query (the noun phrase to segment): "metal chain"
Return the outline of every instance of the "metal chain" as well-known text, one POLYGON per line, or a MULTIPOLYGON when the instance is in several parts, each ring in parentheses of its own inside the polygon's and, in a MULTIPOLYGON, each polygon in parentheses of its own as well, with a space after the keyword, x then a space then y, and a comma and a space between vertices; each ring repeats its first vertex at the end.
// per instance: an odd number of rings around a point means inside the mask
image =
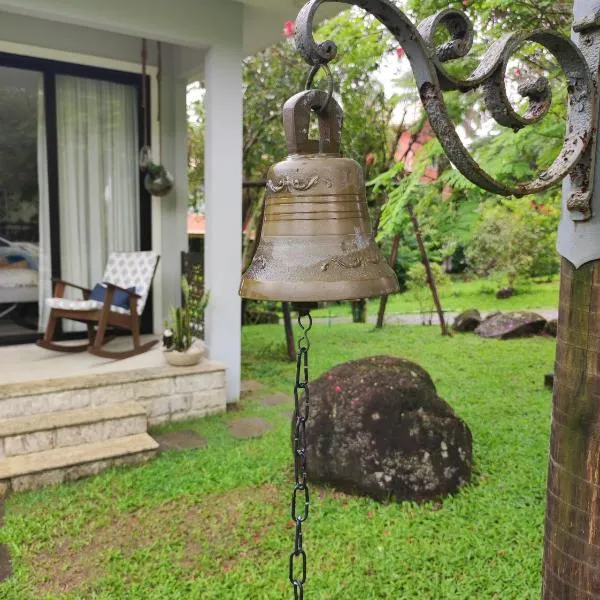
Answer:
POLYGON ((289 580, 293 587, 295 600, 303 600, 307 568, 307 557, 303 547, 303 538, 302 525, 308 519, 309 509, 309 492, 307 478, 306 424, 309 414, 310 397, 308 382, 308 352, 310 345, 308 334, 312 326, 312 318, 308 310, 299 310, 298 317, 298 324, 302 331, 302 336, 298 342, 296 373, 294 392, 295 409, 294 411, 295 425, 293 449, 295 485, 293 489, 291 507, 291 516, 295 523, 295 536, 294 549, 290 555, 289 564, 289 580), (300 513, 298 505, 299 500, 304 505, 300 504, 300 513), (303 323, 305 317, 309 322, 303 323))

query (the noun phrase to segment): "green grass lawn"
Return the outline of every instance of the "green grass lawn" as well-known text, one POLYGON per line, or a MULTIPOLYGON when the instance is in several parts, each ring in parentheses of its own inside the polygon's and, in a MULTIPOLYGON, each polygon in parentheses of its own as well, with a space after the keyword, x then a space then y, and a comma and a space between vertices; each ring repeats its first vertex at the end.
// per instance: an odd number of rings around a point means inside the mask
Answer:
MULTIPOLYGON (((306 525, 304 546, 309 556, 306 599, 475 600, 523 600, 539 598, 550 403, 550 393, 543 388, 543 375, 553 367, 554 340, 545 338, 505 341, 482 340, 471 333, 443 339, 435 327, 397 326, 374 332, 370 326, 346 324, 330 327, 316 326, 312 332, 311 364, 313 376, 343 360, 386 353, 412 358, 430 371, 440 393, 470 425, 474 439, 474 482, 442 503, 386 505, 321 488, 313 488, 311 516, 306 525)), ((14 564, 14 577, 0 585, 1 599, 26 600, 53 598, 159 600, 276 599, 291 598, 286 569, 294 535, 288 515, 292 475, 287 406, 264 407, 247 398, 238 411, 177 426, 198 431, 209 443, 204 449, 166 453, 143 467, 114 469, 95 478, 8 498, 0 541, 9 545, 14 564), (273 427, 264 437, 245 441, 231 439, 226 423, 240 416, 263 416, 273 427)), ((265 390, 289 392, 295 366, 285 361, 282 327, 257 326, 244 329, 244 376, 265 382, 265 390)))
MULTIPOLYGON (((495 291, 499 288, 486 280, 462 281, 454 281, 449 285, 440 289, 441 304, 444 310, 450 312, 454 311, 458 312, 472 308, 482 311, 504 311, 524 309, 550 309, 558 307, 559 279, 550 282, 530 283, 518 290, 517 294, 510 298, 499 300, 495 298, 495 291)), ((418 313, 420 309, 419 305, 411 293, 407 292, 390 296, 386 310, 387 315, 406 313, 418 313)), ((332 303, 326 307, 313 312, 315 316, 326 317, 344 316, 348 317, 352 314, 349 305, 332 303)), ((376 315, 379 307, 379 299, 373 299, 368 302, 368 315, 376 315)))

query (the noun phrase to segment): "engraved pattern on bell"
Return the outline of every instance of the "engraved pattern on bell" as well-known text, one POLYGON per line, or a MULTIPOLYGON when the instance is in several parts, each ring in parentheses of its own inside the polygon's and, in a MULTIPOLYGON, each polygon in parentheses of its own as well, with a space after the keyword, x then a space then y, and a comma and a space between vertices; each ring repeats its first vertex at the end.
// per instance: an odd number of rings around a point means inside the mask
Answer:
POLYGON ((307 180, 302 180, 297 178, 293 179, 287 176, 276 182, 268 180, 266 185, 269 190, 274 193, 278 193, 286 189, 289 193, 294 190, 301 191, 306 191, 315 185, 319 180, 319 176, 315 175, 307 180))

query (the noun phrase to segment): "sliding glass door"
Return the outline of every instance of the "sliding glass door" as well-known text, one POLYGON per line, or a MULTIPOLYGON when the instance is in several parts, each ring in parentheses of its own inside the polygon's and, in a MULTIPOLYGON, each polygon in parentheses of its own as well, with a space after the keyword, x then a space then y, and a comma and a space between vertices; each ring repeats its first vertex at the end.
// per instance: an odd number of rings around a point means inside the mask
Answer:
MULTIPOLYGON (((0 53, 0 344, 32 341, 45 327, 48 315, 44 300, 52 294, 52 278, 60 278, 88 288, 101 281, 108 254, 113 251, 150 250, 150 198, 141 185, 138 158, 140 146, 139 133, 143 123, 140 107, 140 76, 0 53)), ((65 322, 63 333, 73 335, 82 329, 77 323, 65 322)), ((150 330, 151 306, 147 306, 142 323, 143 329, 150 330)))
POLYGON ((0 339, 13 337, 37 331, 38 315, 40 248, 40 188, 48 189, 44 173, 46 162, 44 143, 45 137, 43 73, 36 71, 0 66, 0 339))
MULTIPOLYGON (((111 251, 134 251, 140 249, 139 175, 138 160, 137 102, 135 90, 130 86, 105 81, 67 76, 58 76, 56 82, 59 201, 62 276, 65 280, 91 286, 101 281, 108 255, 111 251)), ((83 330, 84 326, 73 322, 64 322, 65 330, 83 330)))

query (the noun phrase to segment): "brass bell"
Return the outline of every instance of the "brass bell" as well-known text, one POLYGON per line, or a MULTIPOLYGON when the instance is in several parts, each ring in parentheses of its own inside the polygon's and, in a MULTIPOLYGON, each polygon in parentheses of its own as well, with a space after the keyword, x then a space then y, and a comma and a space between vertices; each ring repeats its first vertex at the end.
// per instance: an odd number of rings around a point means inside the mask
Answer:
POLYGON ((288 100, 283 107, 284 130, 289 153, 288 157, 270 168, 267 178, 264 217, 261 236, 253 261, 242 278, 239 295, 246 298, 303 302, 350 300, 393 293, 399 290, 397 277, 374 242, 369 218, 362 170, 356 161, 340 156, 340 141, 343 112, 333 97, 327 101, 327 93, 317 89, 300 92, 288 100), (308 139, 311 110, 326 107, 317 111, 320 140, 308 139))

